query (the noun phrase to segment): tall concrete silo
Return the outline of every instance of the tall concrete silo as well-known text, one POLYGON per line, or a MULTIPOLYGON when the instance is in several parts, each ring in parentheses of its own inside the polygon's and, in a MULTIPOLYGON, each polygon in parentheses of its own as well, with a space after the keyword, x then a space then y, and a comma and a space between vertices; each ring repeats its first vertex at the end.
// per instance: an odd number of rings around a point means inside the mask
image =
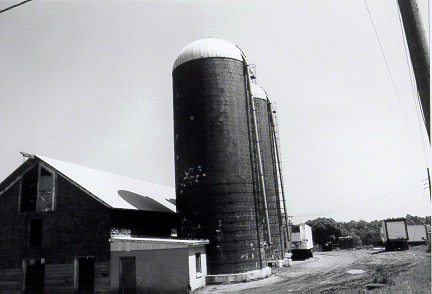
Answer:
POLYGON ((177 208, 181 217, 181 226, 178 233, 180 237, 205 238, 210 240, 207 255, 209 274, 237 273, 262 268, 264 263, 264 250, 267 228, 263 215, 259 210, 257 166, 257 154, 253 142, 255 122, 252 120, 251 103, 249 92, 250 81, 243 54, 238 47, 226 41, 211 38, 194 41, 181 50, 173 66, 174 133, 175 165, 177 208))
POLYGON ((272 124, 272 110, 270 105, 270 101, 265 91, 258 85, 252 83, 252 91, 255 107, 260 144, 260 149, 263 168, 263 174, 265 185, 269 219, 272 245, 268 250, 267 254, 271 256, 272 260, 278 257, 283 259, 284 245, 282 223, 282 217, 281 202, 279 196, 279 182, 277 168, 275 141, 275 133, 272 124))

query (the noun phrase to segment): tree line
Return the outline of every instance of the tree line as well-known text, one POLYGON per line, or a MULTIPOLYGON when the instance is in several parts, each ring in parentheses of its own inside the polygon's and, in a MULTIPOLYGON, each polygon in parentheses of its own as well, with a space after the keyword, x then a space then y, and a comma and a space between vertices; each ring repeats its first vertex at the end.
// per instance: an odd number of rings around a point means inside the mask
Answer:
MULTIPOLYGON (((339 237, 351 236, 353 239, 354 246, 370 245, 377 246, 381 246, 380 233, 380 229, 382 220, 376 220, 369 222, 363 220, 346 222, 337 222, 331 218, 319 218, 307 221, 306 224, 312 228, 312 232, 314 243, 321 245, 329 241, 333 243, 338 241, 339 237)), ((429 216, 424 217, 412 216, 407 214, 405 218, 407 222, 407 225, 418 225, 431 224, 431 217, 429 216)))

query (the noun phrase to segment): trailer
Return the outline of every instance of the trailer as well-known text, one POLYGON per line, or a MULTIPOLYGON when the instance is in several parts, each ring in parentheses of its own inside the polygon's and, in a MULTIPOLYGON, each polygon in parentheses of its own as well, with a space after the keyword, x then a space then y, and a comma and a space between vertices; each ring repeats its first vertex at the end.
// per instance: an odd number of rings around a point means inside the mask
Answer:
POLYGON ((415 245, 426 244, 427 240, 427 235, 426 226, 424 225, 409 225, 407 226, 408 230, 408 234, 409 238, 408 243, 411 245, 415 245))
POLYGON ((312 232, 311 227, 305 224, 295 225, 291 226, 291 247, 292 259, 304 259, 313 257, 313 243, 312 232))
POLYGON ((384 220, 381 227, 380 232, 381 241, 385 244, 385 251, 391 251, 397 249, 404 250, 408 250, 408 241, 409 239, 408 230, 405 218, 396 219, 384 220))

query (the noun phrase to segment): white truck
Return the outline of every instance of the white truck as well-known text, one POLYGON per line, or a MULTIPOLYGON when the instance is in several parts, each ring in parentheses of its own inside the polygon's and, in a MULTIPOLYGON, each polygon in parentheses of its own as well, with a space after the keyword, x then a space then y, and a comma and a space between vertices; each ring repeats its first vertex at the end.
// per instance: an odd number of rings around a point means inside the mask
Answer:
POLYGON ((409 225, 407 226, 408 230, 408 233, 409 239, 408 243, 411 244, 426 244, 427 240, 427 235, 426 226, 424 225, 409 225))
POLYGON ((381 227, 380 232, 381 241, 385 244, 385 251, 391 251, 395 249, 406 250, 408 249, 408 241, 409 239, 408 230, 405 218, 401 218, 397 219, 384 220, 381 227))
POLYGON ((291 228, 291 247, 292 259, 296 259, 307 258, 313 257, 313 245, 312 232, 311 227, 305 224, 300 224, 298 225, 293 225, 289 228, 291 228))

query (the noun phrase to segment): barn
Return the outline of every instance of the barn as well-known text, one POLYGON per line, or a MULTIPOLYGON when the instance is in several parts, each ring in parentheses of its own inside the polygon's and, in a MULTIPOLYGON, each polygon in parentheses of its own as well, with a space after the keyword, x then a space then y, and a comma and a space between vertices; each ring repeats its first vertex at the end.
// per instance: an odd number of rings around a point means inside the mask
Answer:
POLYGON ((205 263, 205 246, 209 242, 202 240, 179 240, 172 236, 178 224, 175 202, 175 189, 101 171, 41 156, 22 153, 27 159, 0 184, 0 293, 7 293, 98 293, 117 293, 121 290, 156 292, 185 291, 201 286, 206 274, 206 266, 201 266, 199 275, 195 267, 205 263), (156 276, 160 273, 170 285, 176 285, 171 288, 163 287, 157 283, 148 284, 139 274, 149 270, 156 276), (168 264, 184 272, 179 282, 178 276, 166 270, 163 264, 168 264), (128 272, 128 280, 122 280, 121 270, 128 272), (171 255, 171 260, 160 258, 171 255))

